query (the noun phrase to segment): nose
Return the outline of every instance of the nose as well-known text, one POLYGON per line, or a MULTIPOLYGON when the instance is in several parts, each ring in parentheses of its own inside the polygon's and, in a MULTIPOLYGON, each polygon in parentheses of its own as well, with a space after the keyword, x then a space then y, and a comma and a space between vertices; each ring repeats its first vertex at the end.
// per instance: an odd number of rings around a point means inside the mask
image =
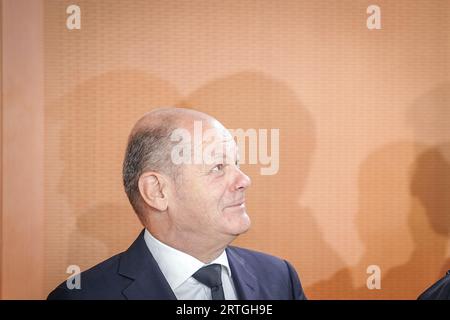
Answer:
POLYGON ((251 180, 249 176, 248 176, 242 171, 238 168, 236 168, 236 176, 235 180, 234 189, 237 191, 245 191, 251 184, 251 180))

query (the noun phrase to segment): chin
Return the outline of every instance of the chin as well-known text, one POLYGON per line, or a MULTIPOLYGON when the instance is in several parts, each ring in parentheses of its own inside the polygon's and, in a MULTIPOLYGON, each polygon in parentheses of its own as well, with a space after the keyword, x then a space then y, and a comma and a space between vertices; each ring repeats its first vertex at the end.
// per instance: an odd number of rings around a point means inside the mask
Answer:
POLYGON ((235 222, 237 223, 231 227, 232 234, 236 236, 246 233, 250 228, 251 224, 251 221, 247 214, 246 213, 238 219, 240 220, 235 222))

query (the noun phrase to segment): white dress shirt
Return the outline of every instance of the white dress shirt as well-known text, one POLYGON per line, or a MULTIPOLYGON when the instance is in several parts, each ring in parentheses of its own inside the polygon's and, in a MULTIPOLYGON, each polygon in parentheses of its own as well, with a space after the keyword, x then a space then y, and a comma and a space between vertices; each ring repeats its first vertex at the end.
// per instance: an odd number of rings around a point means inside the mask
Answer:
MULTIPOLYGON (((183 252, 169 246, 161 242, 157 239, 146 229, 144 234, 144 238, 147 246, 157 263, 175 295, 178 300, 211 300, 211 289, 193 278, 192 275, 205 265, 203 262, 183 252)), ((228 262, 226 251, 224 250, 220 256, 209 264, 221 264, 221 275, 224 294, 226 300, 236 300, 237 298, 232 279, 231 269, 228 262)))

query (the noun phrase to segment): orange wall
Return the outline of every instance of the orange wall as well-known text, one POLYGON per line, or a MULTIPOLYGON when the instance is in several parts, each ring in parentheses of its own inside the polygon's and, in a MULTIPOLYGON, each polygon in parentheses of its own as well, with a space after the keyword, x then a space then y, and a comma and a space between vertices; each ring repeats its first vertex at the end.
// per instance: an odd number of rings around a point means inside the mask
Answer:
POLYGON ((24 0, 14 1, 2 1, 2 154, 1 252, 1 297, 7 299, 34 298, 42 298, 45 292, 44 277, 44 245, 45 221, 44 200, 45 196, 44 181, 44 124, 45 108, 44 104, 43 7, 39 1, 33 2, 24 0))
POLYGON ((3 8, 17 13, 2 24, 22 31, 28 24, 41 27, 42 38, 14 37, 3 27, 3 72, 21 79, 6 78, 2 88, 16 84, 18 95, 3 94, 3 149, 2 297, 40 298, 67 277, 66 267, 74 263, 84 269, 126 248, 141 229, 121 187, 121 163, 129 129, 142 113, 160 105, 188 106, 211 113, 230 128, 280 129, 280 171, 274 176, 260 176, 258 164, 242 166, 253 179, 248 205, 253 224, 252 230, 237 240, 236 244, 275 254, 291 261, 299 272, 308 297, 325 299, 336 298, 414 298, 450 267, 449 233, 450 229, 450 133, 449 127, 450 81, 448 1, 376 1, 382 11, 382 30, 368 30, 366 24, 368 1, 235 1, 76 1, 81 8, 81 30, 66 30, 66 8, 73 1, 48 0, 32 2, 42 11, 21 10, 14 2, 29 6, 28 1, 4 1, 3 8), (38 256, 40 272, 32 276, 36 290, 30 293, 18 285, 29 258, 38 256), (382 273, 381 290, 366 289, 367 266, 379 265, 382 273), (33 198, 22 200, 29 185, 15 175, 32 176, 33 198), (4 133, 20 131, 20 144, 4 133), (15 111, 26 112, 28 124, 23 132, 23 114, 15 111), (4 64, 7 56, 15 64, 4 64))

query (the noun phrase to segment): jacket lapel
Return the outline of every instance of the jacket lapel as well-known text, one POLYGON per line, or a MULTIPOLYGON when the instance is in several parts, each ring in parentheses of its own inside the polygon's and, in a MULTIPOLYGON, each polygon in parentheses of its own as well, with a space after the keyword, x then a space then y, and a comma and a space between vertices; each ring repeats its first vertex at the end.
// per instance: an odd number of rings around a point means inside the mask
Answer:
POLYGON ((233 282, 237 291, 238 299, 243 300, 256 300, 260 299, 259 292, 259 286, 257 282, 257 279, 251 269, 232 247, 227 247, 227 255, 232 273, 233 282))
POLYGON ((149 251, 144 239, 144 229, 139 236, 126 252, 123 253, 120 259, 120 263, 118 273, 123 276, 133 280, 130 285, 125 288, 122 292, 127 299, 140 300, 144 299, 161 300, 176 300, 176 297, 158 266, 157 263, 149 251))

